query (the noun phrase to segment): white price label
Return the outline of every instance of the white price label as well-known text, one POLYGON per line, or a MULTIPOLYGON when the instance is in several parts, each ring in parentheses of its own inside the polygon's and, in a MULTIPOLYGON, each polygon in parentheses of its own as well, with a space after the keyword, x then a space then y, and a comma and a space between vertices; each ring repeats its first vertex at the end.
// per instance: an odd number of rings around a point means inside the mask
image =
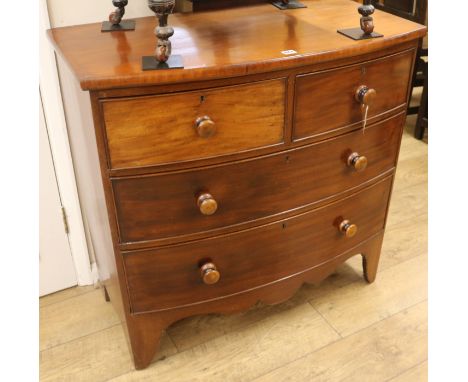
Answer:
POLYGON ((282 51, 280 52, 284 55, 288 55, 297 54, 297 51, 293 50, 284 50, 286 51, 282 51))

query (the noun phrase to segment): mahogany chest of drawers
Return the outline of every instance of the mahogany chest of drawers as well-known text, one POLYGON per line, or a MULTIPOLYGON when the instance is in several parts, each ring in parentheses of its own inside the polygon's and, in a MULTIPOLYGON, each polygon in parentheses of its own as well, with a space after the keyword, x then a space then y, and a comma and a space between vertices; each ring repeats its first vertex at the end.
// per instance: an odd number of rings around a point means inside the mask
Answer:
POLYGON ((60 68, 73 157, 91 251, 95 254, 102 281, 126 328, 136 367, 145 368, 153 359, 162 331, 172 323, 190 315, 243 311, 259 301, 276 304, 292 296, 304 282, 320 282, 352 255, 362 254, 365 278, 369 283, 375 280, 418 41, 425 33, 424 27, 387 14, 375 12, 376 27, 385 37, 357 42, 336 33, 337 29, 356 25, 356 3, 340 0, 306 1, 308 8, 282 12, 268 5, 172 17, 175 33, 172 41, 175 51, 183 56, 185 69, 154 71, 141 71, 140 58, 154 49, 154 18, 138 18, 136 31, 101 33, 97 24, 51 29, 50 37, 65 64, 60 68), (90 93, 90 102, 78 91, 78 84, 90 93), (77 80, 66 80, 69 70, 77 80), (291 56, 281 53, 288 50, 297 51, 291 56))

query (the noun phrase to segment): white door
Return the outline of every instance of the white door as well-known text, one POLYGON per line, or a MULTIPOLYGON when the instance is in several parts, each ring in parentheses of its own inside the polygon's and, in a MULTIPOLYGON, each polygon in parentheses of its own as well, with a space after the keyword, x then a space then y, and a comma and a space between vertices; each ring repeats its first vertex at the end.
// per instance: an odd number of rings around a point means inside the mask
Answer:
POLYGON ((77 278, 65 227, 59 190, 57 184, 53 159, 50 147, 46 123, 42 106, 42 102, 40 102, 39 165, 40 192, 39 209, 40 238, 39 255, 40 286, 39 284, 40 297, 72 286, 77 285, 77 278))

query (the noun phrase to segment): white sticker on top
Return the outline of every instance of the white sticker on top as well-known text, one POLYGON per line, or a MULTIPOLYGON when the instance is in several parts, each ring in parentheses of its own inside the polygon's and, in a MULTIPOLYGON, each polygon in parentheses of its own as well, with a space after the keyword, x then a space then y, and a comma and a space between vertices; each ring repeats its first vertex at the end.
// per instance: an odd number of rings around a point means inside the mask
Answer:
POLYGON ((297 54, 297 51, 293 50, 284 50, 286 51, 282 51, 280 52, 284 55, 288 55, 297 54))

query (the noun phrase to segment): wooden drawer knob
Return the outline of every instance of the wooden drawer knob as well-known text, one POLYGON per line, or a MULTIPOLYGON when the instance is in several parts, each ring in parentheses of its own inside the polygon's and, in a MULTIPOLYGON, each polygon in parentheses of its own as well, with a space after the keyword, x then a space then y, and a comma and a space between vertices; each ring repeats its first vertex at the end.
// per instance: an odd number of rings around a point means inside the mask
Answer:
POLYGON ((340 225, 339 228, 342 233, 348 238, 350 238, 356 235, 358 229, 356 224, 351 224, 349 220, 343 220, 340 225))
POLYGON ((209 285, 214 284, 218 282, 220 278, 220 274, 215 264, 214 264, 210 262, 203 265, 202 265, 200 269, 201 273, 201 276, 204 283, 209 285))
POLYGON ((199 117, 195 122, 195 128, 197 132, 198 135, 203 138, 208 138, 212 136, 216 133, 216 125, 214 121, 209 117, 207 116, 202 116, 204 117, 199 117))
POLYGON ((348 166, 352 167, 358 172, 363 170, 367 167, 368 161, 366 157, 361 155, 356 152, 353 152, 348 158, 347 162, 348 166))
POLYGON ((211 194, 207 193, 203 193, 198 196, 197 201, 198 206, 200 211, 203 215, 211 215, 215 213, 217 209, 217 203, 216 201, 211 194))
POLYGON ((355 97, 356 101, 362 105, 369 106, 375 101, 377 94, 376 90, 368 87, 364 85, 362 85, 356 90, 355 97))

